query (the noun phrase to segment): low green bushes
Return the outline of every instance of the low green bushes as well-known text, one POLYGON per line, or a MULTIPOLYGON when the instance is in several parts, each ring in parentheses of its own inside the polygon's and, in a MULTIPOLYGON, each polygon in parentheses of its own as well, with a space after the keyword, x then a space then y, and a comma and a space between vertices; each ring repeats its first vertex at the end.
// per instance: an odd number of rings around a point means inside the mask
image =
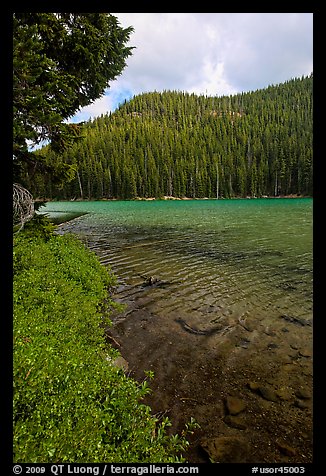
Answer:
POLYGON ((168 435, 165 428, 171 424, 168 419, 159 422, 151 414, 151 409, 140 401, 149 391, 146 380, 140 385, 110 363, 119 353, 105 343, 103 327, 103 310, 99 304, 105 301, 111 306, 108 290, 116 280, 99 262, 95 255, 83 246, 75 237, 54 235, 50 229, 42 226, 30 227, 14 236, 14 280, 13 284, 14 332, 14 462, 46 463, 77 462, 183 462, 181 454, 188 443, 184 435, 168 435))

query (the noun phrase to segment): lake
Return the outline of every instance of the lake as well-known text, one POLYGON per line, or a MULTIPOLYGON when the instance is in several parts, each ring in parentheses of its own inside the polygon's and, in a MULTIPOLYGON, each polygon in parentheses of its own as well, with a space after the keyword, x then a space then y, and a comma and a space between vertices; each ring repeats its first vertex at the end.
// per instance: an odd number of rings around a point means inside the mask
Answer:
POLYGON ((165 306, 188 313, 196 310, 197 319, 201 320, 200 309, 216 305, 227 313, 234 312, 242 314, 257 312, 271 319, 281 313, 312 320, 312 199, 254 199, 210 200, 60 202, 48 203, 41 211, 49 212, 50 216, 65 219, 80 213, 86 214, 61 226, 61 231, 70 231, 79 234, 97 254, 104 265, 109 265, 116 274, 127 298, 129 292, 134 293, 133 284, 152 276, 171 285, 160 288, 161 299, 165 306))
POLYGON ((158 417, 167 416, 172 422, 171 431, 180 433, 192 416, 200 425, 193 436, 185 456, 192 463, 208 462, 205 447, 223 448, 220 462, 271 463, 308 463, 312 461, 312 390, 313 386, 312 347, 313 290, 312 285, 312 218, 313 200, 308 198, 288 199, 272 199, 60 202, 49 203, 40 209, 60 224, 58 233, 74 232, 97 254, 102 264, 111 268, 119 281, 112 298, 126 305, 124 309, 111 315, 113 325, 105 330, 108 342, 119 350, 128 363, 128 373, 139 382, 143 382, 145 370, 153 370, 155 377, 150 384, 153 392, 144 400, 158 417), (238 403, 240 414, 234 415, 229 408, 230 400, 238 403))

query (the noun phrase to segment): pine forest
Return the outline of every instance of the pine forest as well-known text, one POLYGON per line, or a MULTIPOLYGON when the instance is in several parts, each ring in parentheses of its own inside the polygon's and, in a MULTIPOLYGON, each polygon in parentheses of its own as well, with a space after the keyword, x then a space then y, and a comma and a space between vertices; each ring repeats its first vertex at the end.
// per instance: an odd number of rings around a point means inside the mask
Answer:
POLYGON ((48 177, 38 177, 25 173, 25 184, 37 198, 76 200, 155 198, 171 197, 206 198, 261 197, 297 195, 302 196, 312 196, 312 146, 313 138, 312 109, 313 75, 306 77, 292 79, 282 84, 269 86, 265 89, 228 96, 212 97, 177 91, 151 92, 136 96, 120 105, 116 111, 81 124, 83 139, 58 156, 47 146, 34 153, 45 155, 46 161, 61 161, 74 165, 75 178, 60 188, 48 177))

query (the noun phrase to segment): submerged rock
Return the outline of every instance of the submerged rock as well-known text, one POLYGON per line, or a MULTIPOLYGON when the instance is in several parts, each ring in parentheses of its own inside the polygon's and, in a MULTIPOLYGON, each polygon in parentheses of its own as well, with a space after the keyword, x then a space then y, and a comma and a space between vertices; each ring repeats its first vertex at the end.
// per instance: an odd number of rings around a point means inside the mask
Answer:
POLYGON ((248 385, 249 389, 255 392, 257 392, 258 391, 260 387, 260 383, 251 381, 251 382, 248 383, 248 385))
POLYGON ((123 370, 124 372, 128 372, 129 368, 129 365, 127 361, 121 356, 118 357, 112 361, 112 365, 123 370))
POLYGON ((287 456, 294 456, 296 455, 296 451, 295 449, 284 442, 280 441, 277 441, 276 444, 281 453, 282 453, 287 456))
POLYGON ((297 407, 301 409, 307 409, 309 408, 309 404, 306 399, 305 401, 302 400, 296 400, 294 404, 297 407))
POLYGON ((277 335, 274 329, 269 328, 271 327, 266 327, 264 331, 265 334, 271 337, 275 337, 277 335))
POLYGON ((226 399, 226 407, 228 412, 232 415, 236 415, 241 412, 245 409, 246 405, 244 401, 236 397, 230 396, 229 395, 226 399))
POLYGON ((281 388, 277 390, 276 393, 279 398, 284 401, 290 401, 292 398, 292 392, 287 388, 281 388))
POLYGON ((302 349, 299 350, 299 355, 305 357, 311 357, 312 355, 312 351, 310 349, 306 348, 302 349))
POLYGON ((249 332, 253 332, 255 330, 255 326, 256 327, 254 322, 253 319, 247 317, 245 318, 242 317, 238 319, 239 323, 243 328, 249 332))
POLYGON ((249 447, 248 443, 244 438, 231 436, 227 436, 225 437, 218 437, 206 439, 202 440, 200 445, 204 451, 208 454, 210 460, 216 463, 239 463, 246 462, 246 459, 249 452, 249 447))
POLYGON ((249 381, 248 386, 253 392, 257 393, 261 396, 266 400, 270 401, 277 402, 279 401, 279 397, 277 393, 272 389, 268 387, 265 387, 260 384, 256 382, 250 382, 249 381))
POLYGON ((311 399, 311 395, 310 391, 306 389, 300 388, 295 393, 296 397, 303 400, 307 400, 311 399))
POLYGON ((268 401, 277 402, 279 401, 279 398, 275 391, 267 387, 259 387, 259 392, 262 397, 268 401))
POLYGON ((241 416, 227 415, 226 415, 223 420, 227 425, 234 428, 243 430, 246 429, 246 426, 241 416))

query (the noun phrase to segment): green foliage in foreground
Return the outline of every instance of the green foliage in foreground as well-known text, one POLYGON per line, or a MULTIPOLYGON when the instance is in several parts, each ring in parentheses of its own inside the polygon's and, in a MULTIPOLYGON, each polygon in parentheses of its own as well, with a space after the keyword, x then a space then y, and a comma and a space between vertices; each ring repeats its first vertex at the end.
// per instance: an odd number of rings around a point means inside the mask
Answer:
MULTIPOLYGON (((114 284, 114 278, 99 262, 94 254, 88 250, 73 236, 52 235, 48 228, 44 234, 25 230, 14 237, 14 462, 52 463, 77 462, 183 462, 181 454, 187 446, 186 434, 169 436, 166 430, 171 424, 168 419, 159 422, 151 413, 151 408, 140 402, 149 391, 146 379, 141 385, 110 364, 119 353, 105 343, 103 327, 103 310, 98 304, 104 300, 111 305, 107 290, 114 284)), ((185 427, 190 430, 191 424, 185 427)))

